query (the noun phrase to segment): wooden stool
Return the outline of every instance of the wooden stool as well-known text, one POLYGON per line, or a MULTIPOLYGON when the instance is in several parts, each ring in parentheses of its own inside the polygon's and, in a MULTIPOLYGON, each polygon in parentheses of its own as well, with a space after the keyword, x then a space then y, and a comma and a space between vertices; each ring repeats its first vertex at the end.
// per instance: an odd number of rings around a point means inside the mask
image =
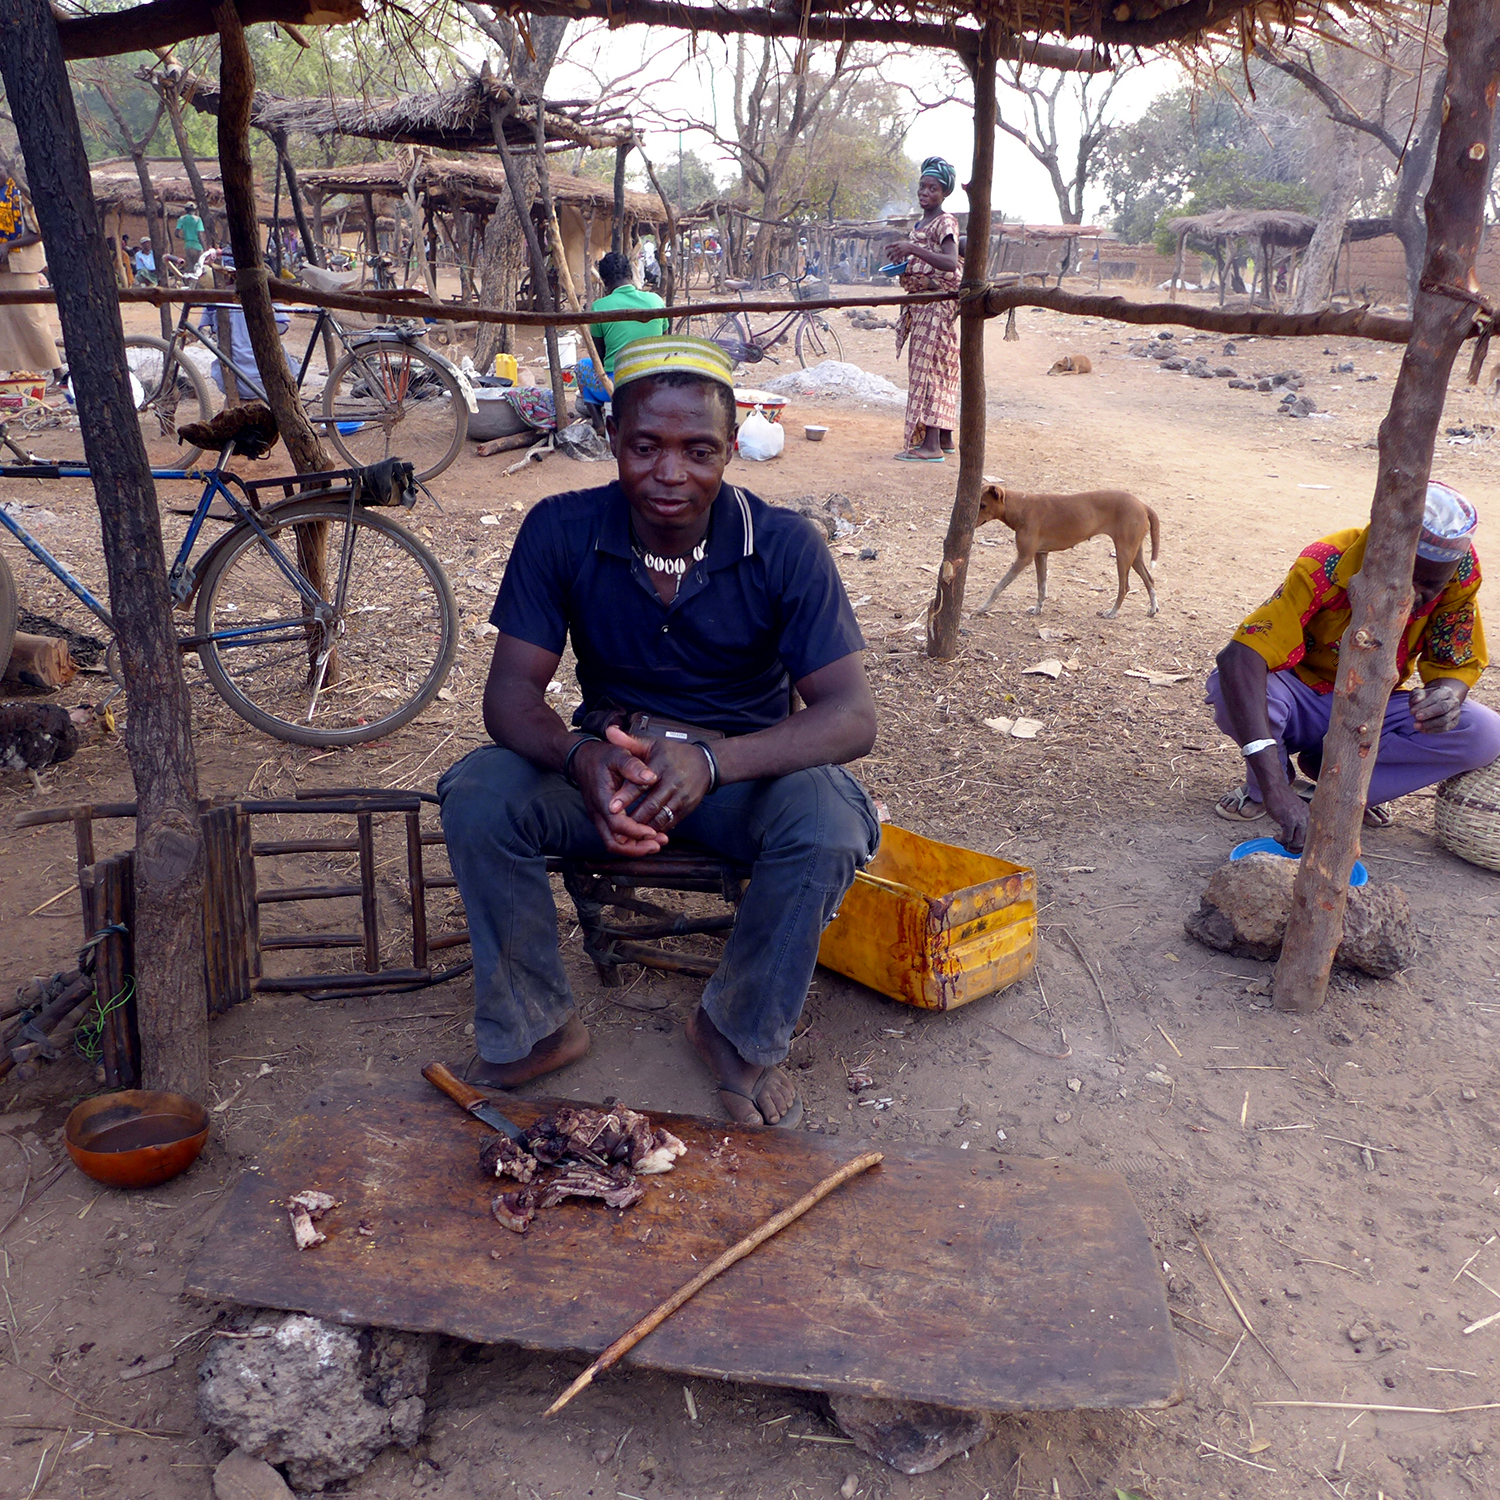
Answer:
POLYGON ((594 963, 602 986, 617 987, 624 983, 618 967, 630 963, 704 979, 712 975, 720 961, 714 955, 676 952, 656 945, 660 939, 698 934, 728 934, 734 927, 740 902, 751 868, 710 854, 680 848, 640 858, 593 860, 548 858, 548 870, 558 872, 575 906, 587 953, 594 963), (707 916, 676 912, 640 898, 635 892, 645 889, 718 894, 729 911, 707 916), (606 917, 607 907, 648 919, 631 923, 606 917))

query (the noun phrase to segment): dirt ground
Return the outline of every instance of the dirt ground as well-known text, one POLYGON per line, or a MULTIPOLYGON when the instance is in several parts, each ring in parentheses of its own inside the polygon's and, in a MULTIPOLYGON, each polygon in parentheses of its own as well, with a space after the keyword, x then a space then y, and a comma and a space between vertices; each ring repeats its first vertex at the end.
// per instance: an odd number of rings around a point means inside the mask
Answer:
MULTIPOLYGON (((1169 373, 1127 351, 1152 331, 1022 311, 1018 343, 991 325, 988 472, 1027 489, 1129 488, 1161 514, 1160 616, 1134 591, 1116 621, 1096 618, 1115 588, 1106 540, 1055 560, 1045 614, 1022 578, 989 619, 970 619, 957 660, 929 662, 914 626, 931 595, 957 467, 896 465, 901 409, 796 401, 785 456, 767 465, 734 462, 729 477, 774 500, 844 493, 860 519, 834 549, 865 630, 883 728, 860 773, 901 825, 1037 868, 1041 933, 1037 974, 1003 994, 944 1015, 906 1009, 820 970, 792 1056, 811 1130, 886 1142, 914 1138, 1122 1172, 1153 1236, 1169 1292, 1187 1398, 1171 1411, 1013 1415, 991 1440, 928 1476, 906 1479, 841 1443, 808 1394, 692 1381, 695 1421, 677 1380, 617 1370, 550 1424, 537 1416, 578 1362, 451 1345, 433 1383, 429 1434, 416 1453, 389 1451, 348 1491, 366 1500, 405 1495, 556 1497, 955 1497, 1141 1495, 1446 1499, 1497 1494, 1495 1410, 1442 1415, 1258 1405, 1293 1400, 1452 1409, 1496 1401, 1500 1324, 1464 1331, 1500 1308, 1500 1113, 1489 1050, 1500 1016, 1494 875, 1453 858, 1433 842, 1431 796, 1404 799, 1392 828, 1364 836, 1371 873, 1408 891, 1424 944, 1416 966, 1391 982, 1338 978, 1321 1013, 1292 1018, 1268 1008, 1268 966, 1200 949, 1181 928, 1210 873, 1245 832, 1212 815, 1240 762, 1202 705, 1201 680, 1230 630, 1309 540, 1366 516, 1398 350, 1345 341, 1193 343, 1243 374, 1299 369, 1319 416, 1278 417, 1275 397, 1169 373), (1189 1228, 1196 1226, 1278 1366, 1241 1329, 1189 1228), (1042 720, 1036 740, 999 739, 982 721, 1001 714, 1042 720), (1049 379, 1044 372, 1062 352, 1088 353, 1093 376, 1049 379), (1067 938, 1089 955, 1109 997, 1113 1023, 1067 938), (1047 656, 1068 663, 1057 681, 1022 673, 1047 656), (1166 688, 1124 674, 1134 669, 1189 675, 1166 688), (876 1086, 851 1094, 845 1070, 865 1063, 876 1086), (821 447, 801 440, 806 420, 830 427, 821 447)), ((431 1058, 464 1061, 471 986, 466 979, 419 995, 341 1002, 266 995, 214 1023, 214 1132, 191 1172, 149 1194, 101 1192, 70 1168, 0 1235, 0 1496, 197 1498, 221 1452, 194 1417, 196 1369, 224 1309, 183 1296, 184 1269, 267 1133, 334 1066, 408 1075, 431 1058)), ((477 707, 489 646, 468 628, 448 699, 389 740, 348 752, 312 752, 267 740, 222 709, 190 661, 204 792, 281 797, 307 785, 432 786, 443 767, 484 738, 477 707)), ((713 1115, 715 1099, 682 1034, 698 985, 650 973, 625 993, 598 988, 567 914, 558 926, 595 1046, 548 1091, 713 1115)), ((410 519, 448 565, 469 628, 484 620, 520 516, 539 496, 609 477, 558 457, 513 477, 468 452, 410 519)), ((69 967, 79 928, 73 882, 71 836, 11 826, 38 799, 22 776, 0 774, 0 997, 29 975, 69 967)), ((93 1076, 74 1060, 25 1085, 0 1084, 0 1216, 62 1156, 60 1125, 93 1076)), ((1436 471, 1470 496, 1491 525, 1500 493, 1493 403, 1455 381, 1449 403, 1436 471)), ((102 584, 92 496, 60 487, 23 495, 26 521, 91 583, 102 584)), ((101 740, 47 777, 48 804, 129 796, 120 742, 101 740)), ((89 622, 7 542, 26 606, 85 629, 89 622)), ((841 329, 846 358, 905 384, 888 333, 841 329)), ((980 534, 969 592, 976 605, 1014 556, 1009 534, 980 534)), ((393 951, 401 930, 401 865, 393 852, 381 891, 393 951)), ((288 881, 343 867, 308 857, 285 865, 288 881)), ((100 679, 79 678, 64 700, 97 698, 100 679)), ((1476 696, 1500 706, 1493 675, 1476 696)))

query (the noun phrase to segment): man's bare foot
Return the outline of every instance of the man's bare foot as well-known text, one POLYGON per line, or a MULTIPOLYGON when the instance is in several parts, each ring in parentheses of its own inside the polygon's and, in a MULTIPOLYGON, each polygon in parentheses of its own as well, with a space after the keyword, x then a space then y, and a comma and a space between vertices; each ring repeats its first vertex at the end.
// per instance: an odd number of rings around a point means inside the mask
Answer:
POLYGON ((715 1080, 725 1109, 735 1123, 750 1126, 793 1126, 801 1118, 802 1102, 793 1084, 779 1068, 747 1063, 700 1008, 690 1017, 686 1028, 690 1041, 715 1080))
POLYGON ((466 1081, 478 1085, 499 1088, 513 1088, 576 1061, 588 1051, 590 1044, 590 1033, 575 1012, 561 1028, 537 1042, 525 1057, 508 1063, 489 1063, 479 1058, 468 1072, 466 1081))

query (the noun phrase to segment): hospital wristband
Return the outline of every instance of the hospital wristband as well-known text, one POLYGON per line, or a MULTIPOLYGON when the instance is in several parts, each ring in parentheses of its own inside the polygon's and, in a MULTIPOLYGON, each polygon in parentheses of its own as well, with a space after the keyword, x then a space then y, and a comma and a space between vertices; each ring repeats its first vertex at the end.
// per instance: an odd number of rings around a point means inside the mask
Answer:
POLYGON ((603 742, 600 736, 586 732, 579 732, 579 737, 575 740, 566 753, 561 769, 565 778, 576 787, 578 785, 572 774, 572 763, 578 751, 584 744, 592 742, 603 742))
POLYGON ((715 755, 706 742, 699 740, 693 742, 704 754, 708 763, 710 775, 710 782, 706 795, 711 794, 717 790, 720 784, 720 771, 715 755))
POLYGON ((1262 751, 1276 746, 1277 742, 1274 738, 1261 738, 1240 747, 1242 756, 1248 759, 1262 751))

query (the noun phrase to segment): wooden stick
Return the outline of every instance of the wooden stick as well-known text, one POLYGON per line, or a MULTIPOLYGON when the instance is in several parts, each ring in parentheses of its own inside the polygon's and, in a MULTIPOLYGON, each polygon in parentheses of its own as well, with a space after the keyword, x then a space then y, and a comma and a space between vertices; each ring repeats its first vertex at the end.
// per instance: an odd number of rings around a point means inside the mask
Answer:
POLYGON ((1500 1403, 1490 1403, 1437 1408, 1369 1403, 1304 1400, 1257 1400, 1251 1404, 1260 1407, 1278 1407, 1433 1415, 1452 1415, 1479 1411, 1500 1410, 1500 1403))
POLYGON ((1210 1269, 1244 1328, 1275 1366, 1300 1393, 1300 1387, 1256 1331, 1233 1290, 1222 1273, 1195 1225, 1189 1225, 1190 1229, 1210 1269))
POLYGON ((795 1203, 775 1215, 738 1242, 608 1346, 546 1410, 545 1417, 554 1415, 591 1384, 596 1375, 612 1366, 712 1280, 805 1213, 838 1187, 882 1161, 882 1152, 868 1152, 850 1161, 819 1183, 795 1203))

